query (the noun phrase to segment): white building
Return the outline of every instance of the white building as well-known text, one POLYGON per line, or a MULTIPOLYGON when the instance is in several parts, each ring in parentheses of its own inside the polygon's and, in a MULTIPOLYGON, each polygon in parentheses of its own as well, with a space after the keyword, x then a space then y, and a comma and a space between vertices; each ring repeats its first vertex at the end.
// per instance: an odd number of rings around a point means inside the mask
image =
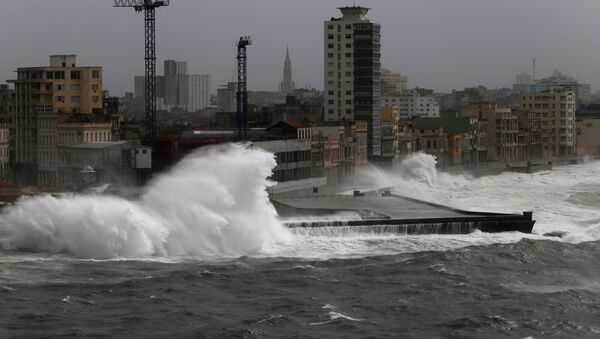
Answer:
POLYGON ((369 140, 368 149, 369 158, 379 158, 381 154, 381 125, 379 116, 380 80, 380 25, 369 20, 366 16, 370 9, 357 6, 339 8, 343 18, 334 18, 324 23, 324 117, 324 121, 363 121, 367 123, 369 140))
POLYGON ((412 89, 401 92, 398 96, 382 97, 381 100, 381 107, 397 107, 398 113, 400 119, 407 119, 415 117, 440 117, 440 107, 435 97, 430 95, 423 95, 419 89, 412 89))

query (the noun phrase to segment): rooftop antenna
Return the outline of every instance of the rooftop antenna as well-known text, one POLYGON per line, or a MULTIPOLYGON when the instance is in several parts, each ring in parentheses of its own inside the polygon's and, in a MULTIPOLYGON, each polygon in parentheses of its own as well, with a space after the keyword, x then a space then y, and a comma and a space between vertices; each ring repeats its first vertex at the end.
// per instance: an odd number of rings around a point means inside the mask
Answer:
POLYGON ((156 15, 155 10, 160 7, 169 6, 171 0, 115 0, 114 7, 126 7, 133 8, 137 12, 144 12, 145 18, 145 94, 146 126, 146 135, 150 142, 154 142, 157 135, 156 113, 157 107, 157 91, 156 68, 156 15))

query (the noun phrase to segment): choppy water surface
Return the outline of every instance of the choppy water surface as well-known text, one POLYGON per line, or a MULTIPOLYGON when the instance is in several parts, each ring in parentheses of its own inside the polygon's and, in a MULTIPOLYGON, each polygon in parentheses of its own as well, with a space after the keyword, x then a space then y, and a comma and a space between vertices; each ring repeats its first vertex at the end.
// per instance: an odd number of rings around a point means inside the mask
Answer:
POLYGON ((534 235, 494 234, 403 236, 395 234, 357 233, 344 228, 289 232, 281 227, 264 192, 265 178, 273 164, 270 154, 235 147, 224 150, 196 154, 172 173, 151 184, 139 201, 125 201, 117 198, 77 197, 58 199, 46 197, 29 200, 3 212, 0 233, 0 337, 215 337, 280 338, 284 337, 399 338, 453 337, 458 338, 589 338, 600 337, 600 162, 571 166, 532 175, 510 174, 476 179, 437 173, 430 157, 420 155, 407 160, 394 174, 369 169, 361 174, 360 186, 373 187, 393 186, 398 193, 464 208, 511 212, 533 210, 538 221, 534 235), (568 231, 564 239, 543 237, 544 232, 568 231))

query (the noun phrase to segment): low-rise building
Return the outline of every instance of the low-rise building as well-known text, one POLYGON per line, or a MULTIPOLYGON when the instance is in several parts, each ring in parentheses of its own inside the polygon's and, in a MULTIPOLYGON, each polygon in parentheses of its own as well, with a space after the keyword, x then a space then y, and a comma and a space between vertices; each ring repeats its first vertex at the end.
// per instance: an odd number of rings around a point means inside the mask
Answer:
POLYGON ((598 137, 600 134, 600 118, 582 118, 576 120, 577 146, 577 156, 600 156, 600 138, 598 137))

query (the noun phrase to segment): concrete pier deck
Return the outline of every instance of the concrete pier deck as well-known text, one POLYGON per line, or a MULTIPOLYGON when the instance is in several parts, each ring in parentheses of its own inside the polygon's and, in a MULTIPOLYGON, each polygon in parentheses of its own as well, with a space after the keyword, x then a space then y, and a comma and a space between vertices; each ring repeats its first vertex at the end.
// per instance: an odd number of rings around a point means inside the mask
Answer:
POLYGON ((466 234, 478 230, 491 233, 515 231, 526 233, 531 233, 535 222, 530 211, 522 214, 506 214, 466 211, 392 194, 389 192, 375 191, 352 195, 344 195, 340 194, 319 196, 273 198, 273 203, 287 227, 293 228, 304 227, 310 228, 319 227, 352 226, 396 226, 395 231, 408 234, 426 234, 430 233, 449 234, 466 234), (302 219, 306 217, 321 217, 315 221, 313 218, 302 219))

